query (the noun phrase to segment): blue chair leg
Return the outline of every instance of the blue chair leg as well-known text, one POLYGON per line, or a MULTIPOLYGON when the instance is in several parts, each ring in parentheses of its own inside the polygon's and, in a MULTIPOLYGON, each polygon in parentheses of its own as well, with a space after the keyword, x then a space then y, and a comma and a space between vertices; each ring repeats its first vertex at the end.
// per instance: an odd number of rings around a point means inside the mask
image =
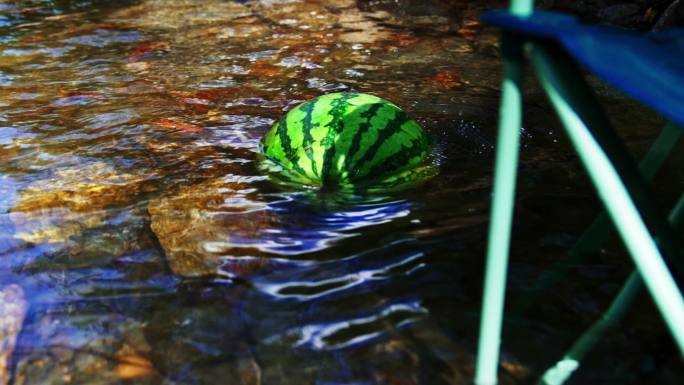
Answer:
MULTIPOLYGON (((488 237, 488 245, 478 351, 475 378, 476 385, 494 385, 497 381, 497 377, 506 281, 506 276, 515 193, 516 176, 519 150, 519 142, 522 119, 522 101, 523 63, 521 51, 504 59, 504 74, 494 176, 492 211, 488 237)), ((504 54, 509 49, 520 50, 521 46, 519 41, 504 40, 504 54)))
MULTIPOLYGON (((630 276, 621 290, 601 318, 592 325, 573 345, 556 364, 545 372, 539 381, 538 385, 561 385, 578 369, 586 353, 591 350, 607 330, 613 328, 621 321, 639 292, 642 286, 638 274, 635 270, 630 276)), ((669 222, 676 228, 678 228, 677 224, 681 225, 682 217, 684 217, 684 194, 673 209, 668 218, 669 222)))
POLYGON ((648 215, 659 226, 655 232, 661 239, 664 248, 671 242, 670 235, 675 233, 668 223, 669 230, 661 224, 668 221, 659 214, 653 199, 648 199, 648 188, 635 167, 631 166, 628 160, 620 159, 618 140, 611 138, 611 128, 580 73, 567 56, 542 43, 534 43, 531 52, 531 58, 542 86, 545 90, 558 114, 597 191, 616 227, 643 280, 682 354, 684 354, 684 327, 680 324, 684 318, 684 300, 659 250, 628 190, 639 192, 644 216, 648 215), (643 207, 647 202, 649 207, 643 207))
MULTIPOLYGON (((567 256, 555 263, 541 274, 524 296, 516 301, 511 312, 512 316, 520 316, 532 305, 537 297, 554 285, 557 281, 561 279, 569 268, 576 265, 587 255, 598 251, 603 243, 614 230, 608 215, 605 211, 598 216, 580 237, 567 256)), ((652 179, 670 154, 682 135, 683 130, 672 123, 667 123, 653 143, 639 165, 639 170, 646 180, 652 179)), ((675 222, 670 221, 674 226, 675 222)))

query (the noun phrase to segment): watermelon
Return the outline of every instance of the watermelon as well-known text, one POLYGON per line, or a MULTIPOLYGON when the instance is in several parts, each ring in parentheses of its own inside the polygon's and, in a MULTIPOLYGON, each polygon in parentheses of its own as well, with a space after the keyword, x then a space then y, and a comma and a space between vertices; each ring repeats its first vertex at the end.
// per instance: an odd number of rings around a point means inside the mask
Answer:
POLYGON ((414 183, 435 174, 435 167, 429 160, 432 150, 431 140, 417 122, 394 104, 375 96, 361 93, 333 93, 323 95, 299 105, 290 111, 270 129, 261 142, 260 150, 266 160, 268 169, 277 171, 290 181, 319 188, 342 189, 349 188, 387 186, 396 187, 409 183, 414 183))

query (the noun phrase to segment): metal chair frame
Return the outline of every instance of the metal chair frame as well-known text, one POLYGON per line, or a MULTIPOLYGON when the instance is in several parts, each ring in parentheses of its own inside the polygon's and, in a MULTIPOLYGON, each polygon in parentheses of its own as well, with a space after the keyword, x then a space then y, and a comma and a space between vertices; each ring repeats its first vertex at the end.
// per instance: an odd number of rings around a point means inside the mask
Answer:
MULTIPOLYGON (((674 230, 684 223, 684 195, 678 202, 668 218, 659 210, 647 184, 665 159, 682 133, 682 129, 669 122, 639 166, 634 162, 617 135, 574 61, 556 43, 505 32, 502 41, 504 70, 493 187, 493 199, 488 241, 480 330, 475 379, 476 385, 495 385, 497 381, 509 249, 514 205, 520 131, 522 124, 522 99, 523 69, 526 62, 530 62, 541 85, 558 115, 606 210, 588 229, 570 253, 571 260, 598 248, 611 232, 608 220, 612 221, 635 265, 635 270, 602 317, 586 331, 560 360, 543 374, 539 383, 560 385, 578 368, 585 353, 594 346, 605 330, 619 322, 638 292, 642 282, 648 290, 682 354, 684 354, 684 299, 659 250, 664 251, 672 264, 682 263, 676 257, 682 250, 674 230), (653 234, 646 225, 646 220, 651 226, 653 234)), ((566 261, 540 278, 533 288, 536 294, 558 279, 564 266, 569 265, 566 261)), ((513 0, 509 10, 514 15, 527 16, 533 13, 533 0, 513 0)), ((529 296, 514 308, 518 312, 526 308, 533 300, 529 296)))

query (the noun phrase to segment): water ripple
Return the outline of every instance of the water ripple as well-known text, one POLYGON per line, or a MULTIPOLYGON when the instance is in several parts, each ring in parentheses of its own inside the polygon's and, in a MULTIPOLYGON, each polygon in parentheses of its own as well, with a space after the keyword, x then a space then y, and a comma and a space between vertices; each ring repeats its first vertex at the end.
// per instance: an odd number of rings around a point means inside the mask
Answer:
POLYGON ((285 337, 298 336, 297 340, 293 345, 299 348, 306 348, 325 351, 342 349, 366 343, 379 338, 387 333, 388 328, 387 323, 392 324, 395 330, 405 327, 428 314, 428 310, 422 306, 419 301, 404 302, 385 305, 371 314, 354 318, 338 320, 331 322, 306 325, 286 332, 285 337))
POLYGON ((341 294, 360 286, 367 285, 374 281, 382 281, 394 278, 399 275, 409 276, 426 266, 422 261, 424 254, 420 252, 406 255, 391 263, 385 262, 381 266, 363 268, 359 267, 361 256, 352 257, 342 260, 314 263, 306 266, 308 271, 291 272, 291 278, 281 283, 258 280, 254 283, 255 287, 265 293, 278 299, 291 299, 299 301, 308 301, 341 294), (327 272, 326 276, 334 275, 332 278, 311 278, 313 269, 320 271, 327 272), (298 281, 295 276, 307 277, 304 281, 298 281), (357 269, 352 271, 347 270, 356 265, 357 269))
MULTIPOLYGON (((402 217, 409 216, 411 209, 411 203, 406 201, 396 201, 367 204, 360 204, 334 210, 317 210, 315 206, 311 206, 306 200, 296 199, 287 199, 269 204, 269 209, 281 213, 282 217, 278 222, 281 226, 265 228, 260 231, 258 238, 253 239, 251 245, 263 252, 281 255, 295 255, 312 253, 326 249, 340 240, 358 235, 351 231, 371 226, 380 225, 402 217)), ((249 244, 249 240, 242 239, 243 244, 249 244)))

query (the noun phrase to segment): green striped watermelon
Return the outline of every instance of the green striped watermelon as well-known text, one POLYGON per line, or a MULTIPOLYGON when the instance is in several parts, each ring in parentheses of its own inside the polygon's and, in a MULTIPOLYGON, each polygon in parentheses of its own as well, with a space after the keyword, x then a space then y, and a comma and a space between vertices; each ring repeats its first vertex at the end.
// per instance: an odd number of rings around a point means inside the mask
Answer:
POLYGON ((335 188, 385 186, 397 186, 421 180, 435 174, 435 167, 427 160, 432 151, 431 141, 419 124, 394 104, 373 95, 358 93, 330 93, 298 105, 270 129, 261 142, 261 152, 270 163, 291 181, 322 188, 335 188))

